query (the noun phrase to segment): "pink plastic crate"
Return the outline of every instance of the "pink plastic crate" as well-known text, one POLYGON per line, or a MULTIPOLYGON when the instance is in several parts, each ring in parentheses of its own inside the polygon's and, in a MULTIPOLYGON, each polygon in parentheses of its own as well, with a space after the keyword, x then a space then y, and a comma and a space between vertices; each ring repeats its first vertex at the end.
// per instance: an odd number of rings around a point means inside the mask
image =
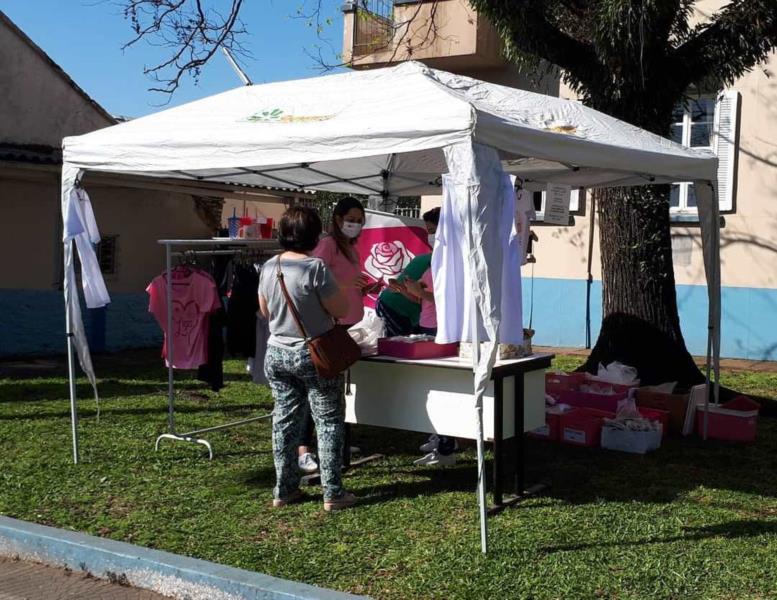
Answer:
POLYGON ((527 433, 530 437, 552 441, 559 441, 559 425, 560 417, 558 414, 546 413, 546 421, 545 425, 527 433))
POLYGON ((627 397, 628 392, 626 391, 610 394, 603 394, 570 390, 560 392, 558 402, 577 407, 603 410, 614 414, 617 410, 617 406, 619 401, 627 397))
POLYGON ((590 408, 580 407, 559 416, 559 438, 562 443, 579 446, 596 447, 600 445, 601 432, 604 419, 614 417, 614 413, 590 408))
MULTIPOLYGON (((714 439, 739 442, 753 442, 756 438, 757 425, 760 406, 756 401, 744 396, 738 396, 732 400, 719 406, 710 405, 708 419, 708 437, 714 439)), ((696 431, 699 436, 703 436, 704 424, 704 406, 698 406, 696 416, 696 431)))
POLYGON ((666 437, 669 427, 669 412, 664 410, 642 407, 638 407, 639 413, 646 419, 660 422, 662 426, 662 437, 666 437))
POLYGON ((409 359, 423 359, 440 358, 458 355, 458 343, 446 344, 438 344, 428 341, 420 341, 411 343, 391 340, 390 338, 382 338, 378 340, 378 355, 409 359))
POLYGON ((561 374, 549 373, 545 373, 545 388, 546 394, 558 399, 563 391, 573 391, 578 390, 580 385, 586 381, 586 373, 565 373, 561 374))

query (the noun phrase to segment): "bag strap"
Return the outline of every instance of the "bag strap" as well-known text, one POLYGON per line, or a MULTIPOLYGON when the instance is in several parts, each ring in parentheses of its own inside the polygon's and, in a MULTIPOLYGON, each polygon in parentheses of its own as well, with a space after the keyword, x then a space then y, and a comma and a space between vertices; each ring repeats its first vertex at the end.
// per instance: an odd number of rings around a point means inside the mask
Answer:
POLYGON ((303 337, 306 341, 309 339, 299 314, 290 296, 285 283, 283 273, 281 267, 281 258, 280 254, 277 258, 277 277, 279 282, 288 307, 303 337))

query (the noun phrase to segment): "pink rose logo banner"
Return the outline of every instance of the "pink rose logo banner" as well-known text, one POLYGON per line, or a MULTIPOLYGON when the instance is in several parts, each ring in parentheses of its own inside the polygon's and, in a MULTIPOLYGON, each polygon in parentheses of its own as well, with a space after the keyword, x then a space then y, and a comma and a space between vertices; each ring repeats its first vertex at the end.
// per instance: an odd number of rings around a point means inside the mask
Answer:
MULTIPOLYGON (((389 279, 396 278, 414 257, 431 251, 427 241, 427 234, 422 221, 374 211, 367 211, 365 226, 359 238, 358 247, 362 262, 362 270, 372 281, 387 285, 389 279)), ((364 297, 364 305, 369 308, 374 308, 379 291, 364 297)))

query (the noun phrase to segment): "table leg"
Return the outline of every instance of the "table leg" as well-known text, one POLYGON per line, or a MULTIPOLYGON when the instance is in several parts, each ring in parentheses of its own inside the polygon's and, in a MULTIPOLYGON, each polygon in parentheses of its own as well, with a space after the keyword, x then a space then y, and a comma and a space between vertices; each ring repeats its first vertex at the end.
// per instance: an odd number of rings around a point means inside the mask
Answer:
POLYGON ((493 497, 495 506, 501 505, 503 501, 503 462, 502 458, 503 448, 503 380, 500 376, 494 379, 494 433, 493 452, 494 456, 493 473, 493 497))
POLYGON ((519 373, 514 378, 514 415, 515 473, 515 492, 516 496, 523 496, 525 487, 525 450, 524 443, 525 439, 524 426, 524 373, 519 373))

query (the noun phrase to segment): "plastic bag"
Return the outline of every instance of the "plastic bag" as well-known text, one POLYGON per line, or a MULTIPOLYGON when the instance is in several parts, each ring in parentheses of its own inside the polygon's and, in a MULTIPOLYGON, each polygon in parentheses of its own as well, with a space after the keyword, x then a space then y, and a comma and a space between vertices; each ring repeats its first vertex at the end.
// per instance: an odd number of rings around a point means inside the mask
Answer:
POLYGON ((636 405, 634 390, 632 390, 627 398, 618 401, 616 415, 616 420, 635 419, 641 419, 642 417, 636 405))
POLYGON ((360 348, 363 355, 372 355, 377 354, 378 340, 385 336, 385 325, 383 320, 376 314, 374 310, 366 309, 363 320, 351 327, 348 332, 360 348))
POLYGON ((614 361, 605 366, 600 363, 598 368, 597 379, 611 383, 623 385, 639 385, 638 373, 636 368, 614 361))

